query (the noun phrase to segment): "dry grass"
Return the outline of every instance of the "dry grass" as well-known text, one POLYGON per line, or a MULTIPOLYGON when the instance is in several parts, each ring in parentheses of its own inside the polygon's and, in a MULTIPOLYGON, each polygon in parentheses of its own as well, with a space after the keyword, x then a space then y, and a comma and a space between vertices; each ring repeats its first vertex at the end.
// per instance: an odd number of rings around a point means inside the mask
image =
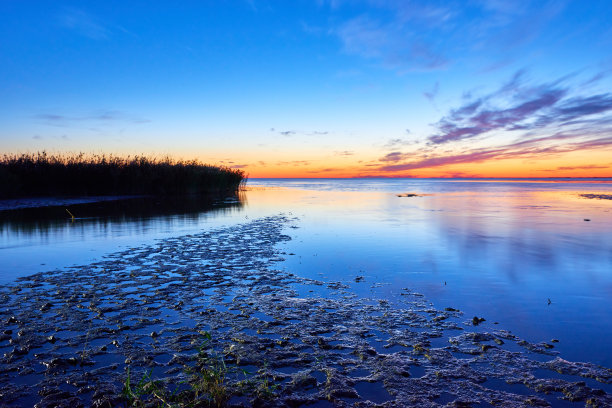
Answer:
POLYGON ((35 154, 5 155, 0 158, 0 198, 43 196, 131 195, 167 195, 200 194, 238 190, 247 179, 242 170, 209 165, 196 161, 178 161, 168 157, 159 159, 142 156, 86 155, 82 153, 76 154, 50 155, 43 151, 35 154))

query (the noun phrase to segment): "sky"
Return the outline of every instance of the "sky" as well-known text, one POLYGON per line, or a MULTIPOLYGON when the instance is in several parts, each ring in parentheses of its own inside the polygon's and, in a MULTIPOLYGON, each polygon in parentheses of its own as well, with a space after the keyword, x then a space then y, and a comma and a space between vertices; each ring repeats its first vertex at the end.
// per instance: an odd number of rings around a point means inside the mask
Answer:
POLYGON ((493 0, 434 1, 386 0, 325 0, 109 1, 60 1, 0 0, 0 154, 35 152, 167 156, 242 169, 250 177, 610 177, 612 173, 612 7, 611 1, 515 1, 493 0))

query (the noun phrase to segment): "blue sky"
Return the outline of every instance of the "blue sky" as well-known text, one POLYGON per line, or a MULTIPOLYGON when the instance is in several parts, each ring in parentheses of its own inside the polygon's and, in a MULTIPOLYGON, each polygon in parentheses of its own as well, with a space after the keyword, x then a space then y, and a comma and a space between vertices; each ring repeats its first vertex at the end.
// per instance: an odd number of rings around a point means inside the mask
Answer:
POLYGON ((0 3, 0 152, 8 153, 34 151, 169 155, 244 168, 252 176, 346 176, 365 175, 446 176, 461 175, 610 175, 612 136, 612 80, 612 3, 605 1, 406 1, 376 0, 246 1, 156 2, 20 1, 6 0, 0 3))

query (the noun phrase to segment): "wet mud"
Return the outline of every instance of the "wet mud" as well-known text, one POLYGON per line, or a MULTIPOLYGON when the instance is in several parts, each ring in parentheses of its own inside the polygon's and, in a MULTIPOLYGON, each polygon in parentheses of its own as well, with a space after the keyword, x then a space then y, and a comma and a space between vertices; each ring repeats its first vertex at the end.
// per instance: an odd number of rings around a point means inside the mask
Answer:
MULTIPOLYGON (((185 381, 185 366, 193 366, 203 332, 211 333, 211 344, 229 365, 246 369, 254 379, 261 378, 273 384, 264 406, 442 407, 612 406, 612 396, 605 391, 612 380, 612 371, 594 364, 565 361, 555 350, 553 341, 529 342, 478 317, 462 315, 458 305, 434 306, 422 295, 405 287, 397 300, 356 296, 350 285, 373 285, 364 279, 333 282, 302 278, 278 266, 285 255, 282 246, 300 220, 279 215, 219 230, 162 240, 154 245, 126 250, 92 264, 30 276, 0 287, 0 406, 122 406, 120 394, 129 369, 133 378, 148 373, 170 385, 185 381)), ((231 406, 260 406, 262 402, 238 393, 227 403, 231 406)), ((232 378, 226 384, 233 388, 232 378)))

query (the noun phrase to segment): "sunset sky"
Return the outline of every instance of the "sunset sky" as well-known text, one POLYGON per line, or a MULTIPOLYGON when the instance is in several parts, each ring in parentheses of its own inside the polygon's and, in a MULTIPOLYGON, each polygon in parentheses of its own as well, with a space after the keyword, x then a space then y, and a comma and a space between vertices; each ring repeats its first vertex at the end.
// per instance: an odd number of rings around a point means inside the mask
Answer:
POLYGON ((50 1, 2 0, 0 8, 0 154, 40 151, 164 155, 241 168, 251 177, 344 177, 379 176, 438 177, 507 177, 612 176, 612 1, 525 1, 483 0, 447 1, 370 0, 237 0, 162 2, 138 1, 50 1))

